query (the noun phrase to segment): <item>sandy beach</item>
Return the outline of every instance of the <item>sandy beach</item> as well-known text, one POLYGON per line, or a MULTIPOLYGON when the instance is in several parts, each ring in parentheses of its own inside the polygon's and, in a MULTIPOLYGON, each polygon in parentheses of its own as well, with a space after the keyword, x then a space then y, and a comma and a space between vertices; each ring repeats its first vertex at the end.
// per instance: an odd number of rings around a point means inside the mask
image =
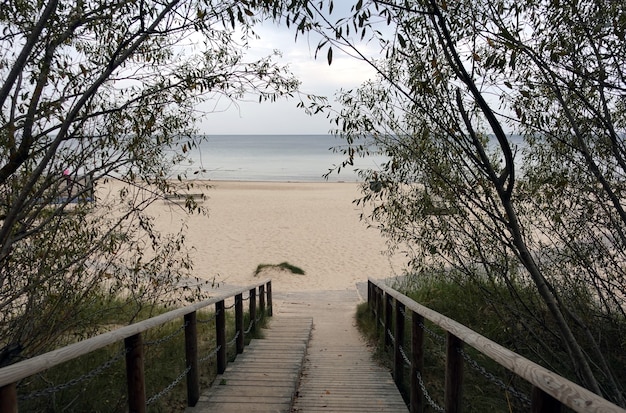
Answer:
POLYGON ((377 230, 367 227, 359 218, 362 209, 351 202, 360 195, 357 183, 225 182, 209 182, 213 187, 204 191, 209 198, 201 203, 209 211, 207 216, 198 215, 187 217, 169 201, 160 201, 151 207, 151 213, 156 216, 159 228, 165 231, 177 231, 183 221, 188 225, 186 245, 193 246, 194 276, 231 285, 248 285, 260 279, 253 274, 259 264, 276 264, 286 261, 303 269, 307 274, 298 275, 283 271, 271 271, 260 276, 271 278, 276 292, 353 289, 357 282, 366 281, 368 277, 383 278, 401 274, 406 257, 399 255, 389 257, 382 253, 386 250, 385 241, 377 230))

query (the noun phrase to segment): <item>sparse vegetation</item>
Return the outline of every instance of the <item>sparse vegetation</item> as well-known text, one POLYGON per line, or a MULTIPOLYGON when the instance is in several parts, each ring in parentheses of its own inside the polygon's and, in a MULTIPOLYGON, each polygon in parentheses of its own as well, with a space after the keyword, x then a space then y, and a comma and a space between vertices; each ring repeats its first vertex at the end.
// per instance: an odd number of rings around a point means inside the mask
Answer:
POLYGON ((311 22, 300 22, 298 31, 316 30, 322 34, 317 50, 326 50, 330 64, 333 49, 360 48, 349 36, 357 26, 363 40, 380 46, 376 59, 360 54, 379 74, 356 88, 349 88, 337 97, 343 108, 331 117, 337 126, 334 132, 344 140, 335 149, 345 157, 334 169, 351 168, 357 159, 384 154, 389 160, 360 171, 363 193, 356 205, 364 205, 364 221, 382 232, 392 250, 406 254, 412 271, 427 272, 455 269, 494 293, 508 285, 508 299, 486 309, 502 313, 515 310, 511 325, 524 324, 523 333, 515 337, 520 346, 535 348, 538 357, 552 359, 552 342, 567 349, 555 365, 563 376, 575 371, 575 382, 625 408, 626 394, 622 371, 611 361, 621 346, 609 346, 597 325, 618 326, 626 319, 626 247, 626 213, 624 187, 626 160, 625 54, 625 10, 619 2, 593 1, 454 1, 419 0, 408 2, 358 1, 349 13, 327 20, 323 9, 333 1, 322 2, 309 14, 311 22), (534 335, 549 325, 552 336, 544 343, 534 335), (537 291, 529 305, 527 289, 531 287, 537 291))
MULTIPOLYGON (((525 357, 553 370, 563 370, 566 365, 566 350, 556 337, 546 310, 536 316, 545 319, 545 328, 530 331, 524 327, 523 320, 515 319, 514 313, 505 314, 497 310, 509 294, 508 286, 489 285, 489 296, 485 296, 486 288, 475 280, 463 282, 446 277, 431 276, 422 278, 415 288, 406 294, 417 302, 458 321, 476 331, 525 357), (539 340, 552 348, 552 353, 539 352, 536 347, 526 345, 523 335, 533 335, 539 340)), ((466 363, 464 377, 464 412, 502 411, 511 412, 529 410, 524 404, 466 363)), ((425 336, 425 354, 423 378, 429 394, 436 402, 444 403, 445 363, 444 331, 426 321, 428 332, 425 336)), ((384 349, 384 337, 381 326, 377 324, 368 308, 367 303, 362 303, 357 310, 357 323, 361 332, 375 348, 375 358, 391 369, 393 360, 392 349, 384 349)), ((592 334, 604 335, 605 353, 617 371, 624 371, 626 360, 622 355, 624 351, 620 333, 626 325, 616 326, 609 321, 596 320, 595 328, 592 334)), ((530 385, 470 347, 465 345, 465 352, 489 373, 526 395, 530 395, 530 385)), ((530 286, 517 286, 516 290, 526 302, 538 300, 536 291, 530 286)), ((407 316, 405 351, 410 351, 410 316, 407 316)), ((575 372, 569 371, 566 375, 570 379, 575 377, 575 372)), ((405 383, 409 384, 408 369, 405 383)), ((404 388, 403 394, 408 394, 408 388, 404 388)), ((590 301, 589 306, 595 305, 590 301)))
POLYGON ((284 270, 293 273, 293 274, 304 275, 305 271, 298 267, 291 264, 287 262, 283 262, 279 264, 259 264, 256 269, 253 275, 257 276, 263 271, 267 269, 275 269, 284 270))
MULTIPOLYGON (((25 400, 20 400, 20 411, 43 411, 52 413, 67 411, 112 412, 125 412, 127 408, 126 376, 123 346, 120 342, 55 367, 22 381, 18 387, 18 394, 25 400)), ((148 400, 161 392, 177 379, 186 370, 183 319, 149 331, 144 336, 144 346, 146 393, 148 400)), ((198 315, 198 352, 200 359, 206 359, 199 364, 201 388, 207 389, 216 377, 216 360, 211 355, 215 347, 215 324, 211 321, 214 317, 214 311, 200 311, 198 315)), ((183 412, 187 405, 185 379, 148 405, 148 412, 183 412)), ((234 320, 234 313, 230 311, 226 313, 227 341, 229 342, 235 337, 234 320)), ((110 313, 101 327, 105 330, 118 323, 110 313)), ((258 328, 246 335, 246 345, 252 339, 259 337, 261 333, 258 328)), ((231 344, 228 348, 227 357, 230 363, 236 356, 236 348, 231 344)), ((261 328, 265 325, 266 319, 263 314, 261 319, 256 325, 261 328)), ((125 308, 120 306, 120 320, 127 316, 125 308)), ((161 314, 170 310, 165 308, 158 308, 152 313, 161 314)), ((244 326, 248 326, 250 322, 247 312, 244 316, 244 326)))
POLYGON ((170 231, 161 231, 149 207, 166 199, 182 201, 170 207, 197 214, 207 213, 201 205, 204 184, 197 184, 195 173, 176 169, 206 137, 197 131, 198 122, 209 113, 196 107, 207 100, 218 106, 255 95, 262 101, 271 101, 295 95, 300 84, 285 65, 274 62, 278 53, 254 59, 244 57, 248 39, 257 38, 252 27, 283 5, 281 1, 245 3, 240 2, 127 0, 106 2, 53 1, 37 3, 12 0, 2 2, 0 18, 0 176, 0 365, 8 365, 46 352, 63 344, 69 334, 88 337, 99 323, 101 313, 90 310, 92 295, 103 289, 137 307, 149 303, 174 305, 203 298, 196 289, 178 288, 186 277, 192 277, 191 245, 185 244, 187 228, 183 221, 170 231), (191 36, 205 40, 186 47, 191 36))

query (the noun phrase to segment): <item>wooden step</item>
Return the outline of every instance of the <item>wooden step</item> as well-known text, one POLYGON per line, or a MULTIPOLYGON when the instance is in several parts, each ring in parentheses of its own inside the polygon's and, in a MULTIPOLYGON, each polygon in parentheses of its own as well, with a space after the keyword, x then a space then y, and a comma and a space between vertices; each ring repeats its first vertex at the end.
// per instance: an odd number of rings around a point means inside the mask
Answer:
POLYGON ((269 328, 262 331, 264 338, 252 340, 249 346, 245 348, 244 353, 237 356, 236 360, 228 365, 224 374, 218 375, 210 389, 202 394, 196 406, 187 408, 186 413, 233 412, 289 412, 297 389, 312 328, 312 318, 284 316, 271 319, 269 328))
POLYGON ((408 412, 407 407, 391 376, 390 371, 373 360, 371 350, 363 340, 356 327, 355 316, 358 299, 355 292, 345 291, 331 291, 289 296, 290 312, 299 311, 313 315, 315 321, 297 396, 294 403, 292 412, 304 413, 321 412, 351 412, 355 413, 372 412, 408 412))

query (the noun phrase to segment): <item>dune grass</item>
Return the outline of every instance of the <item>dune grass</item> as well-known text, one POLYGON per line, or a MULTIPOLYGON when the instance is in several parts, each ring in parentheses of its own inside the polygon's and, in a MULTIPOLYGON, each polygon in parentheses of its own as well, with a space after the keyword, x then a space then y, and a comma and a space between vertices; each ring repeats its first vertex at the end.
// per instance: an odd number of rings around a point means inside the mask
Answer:
MULTIPOLYGON (((504 317, 492 300, 501 299, 509 293, 503 285, 501 291, 493 291, 495 285, 491 284, 490 298, 486 299, 484 292, 486 286, 475 283, 460 283, 444 278, 434 277, 426 279, 406 294, 416 301, 467 326, 483 335, 520 354, 553 370, 557 365, 562 375, 572 379, 573 373, 568 371, 563 361, 568 359, 565 350, 555 337, 549 324, 543 329, 535 329, 532 334, 552 348, 551 354, 542 353, 524 337, 530 333, 512 317, 504 317)), ((483 412, 488 411, 507 412, 528 411, 528 406, 518 397, 495 383, 494 377, 506 386, 510 386, 524 395, 530 395, 531 389, 529 384, 469 346, 465 346, 464 351, 484 371, 478 369, 466 362, 464 367, 463 406, 465 412, 483 412)), ((441 406, 444 400, 445 370, 445 332, 428 321, 423 324, 427 329, 424 344, 425 353, 423 377, 426 388, 432 398, 441 406)), ((393 364, 392 348, 384 349, 384 337, 380 321, 376 321, 364 302, 357 310, 357 324, 362 334, 375 347, 375 358, 391 369, 393 364)), ((536 291, 529 286, 519 286, 517 291, 527 302, 536 302, 536 291)), ((404 350, 410 349, 410 316, 406 317, 404 350)), ((615 334, 613 343, 621 343, 619 334, 608 325, 597 327, 606 334, 615 334)), ((614 363, 625 363, 617 344, 610 361, 614 363)), ((546 310, 538 306, 538 316, 543 317, 546 310)), ((405 369, 405 383, 409 384, 408 369, 405 369)), ((406 399, 408 386, 401 390, 406 399)))
POLYGON ((255 276, 259 275, 263 270, 268 269, 276 269, 285 270, 294 274, 305 275, 305 271, 299 267, 298 267, 287 262, 283 262, 278 264, 259 264, 256 269, 254 273, 255 276))
MULTIPOLYGON (((67 362, 24 380, 18 385, 18 394, 22 397, 32 395, 38 396, 19 401, 20 411, 39 411, 52 413, 69 411, 92 412, 127 412, 127 398, 124 344, 120 342, 67 362)), ((162 396, 150 403, 146 411, 155 413, 168 412, 183 412, 187 404, 187 395, 184 375, 186 366, 184 328, 182 319, 148 331, 144 335, 144 361, 146 396, 148 400, 159 393, 163 392, 162 396), (179 379, 179 383, 166 392, 162 391, 179 379)), ((198 312, 197 332, 201 390, 209 388, 216 375, 216 359, 213 354, 215 346, 215 333, 214 312, 210 310, 198 312)), ((227 343, 235 337, 234 312, 229 310, 226 314, 227 343)), ((230 362, 237 356, 234 344, 228 346, 227 357, 230 362)), ((259 337, 259 330, 246 335, 246 345, 251 339, 259 337)), ((249 325, 249 313, 244 313, 244 329, 249 325)), ((105 320, 107 325, 115 324, 115 319, 110 317, 105 320)), ((261 321, 257 325, 263 327, 267 319, 262 315, 261 321)), ((171 309, 160 309, 155 313, 162 313, 171 309)))

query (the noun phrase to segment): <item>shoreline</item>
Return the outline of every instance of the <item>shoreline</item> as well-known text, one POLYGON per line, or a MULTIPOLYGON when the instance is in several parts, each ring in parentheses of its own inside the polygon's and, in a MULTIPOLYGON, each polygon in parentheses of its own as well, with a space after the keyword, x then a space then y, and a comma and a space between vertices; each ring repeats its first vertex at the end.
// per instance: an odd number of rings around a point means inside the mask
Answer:
POLYGON ((168 179, 166 180, 175 183, 198 182, 206 183, 208 182, 223 183, 256 183, 279 184, 285 183, 286 184, 353 184, 357 185, 363 183, 363 181, 355 180, 354 181, 348 180, 328 181, 330 180, 279 180, 257 179, 253 180, 241 179, 212 179, 204 178, 182 179, 182 181, 175 178, 168 179))

